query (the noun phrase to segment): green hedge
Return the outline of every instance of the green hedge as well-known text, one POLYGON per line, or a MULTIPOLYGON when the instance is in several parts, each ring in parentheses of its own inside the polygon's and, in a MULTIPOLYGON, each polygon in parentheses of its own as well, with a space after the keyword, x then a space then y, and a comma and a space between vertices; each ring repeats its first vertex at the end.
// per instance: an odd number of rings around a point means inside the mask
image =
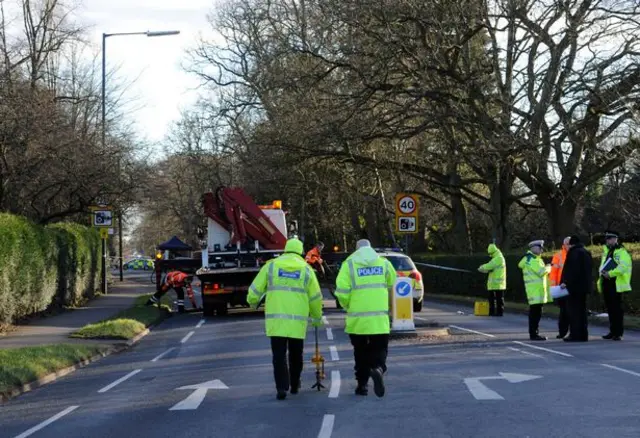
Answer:
POLYGON ((99 286, 101 272, 100 253, 101 247, 100 238, 96 230, 76 224, 58 224, 45 227, 37 225, 23 218, 0 213, 0 324, 10 324, 22 318, 54 307, 78 305, 86 299, 92 297, 99 286))
MULTIPOLYGON (((486 297, 486 274, 481 274, 476 270, 479 266, 490 260, 488 255, 476 254, 478 255, 418 255, 412 257, 414 261, 435 265, 470 270, 474 273, 468 273, 443 270, 428 267, 418 266, 423 275, 425 293, 486 297)), ((517 265, 526 252, 519 253, 506 253, 505 258, 507 266, 507 285, 506 300, 527 303, 526 295, 521 271, 517 265)), ((632 280, 632 287, 634 291, 640 291, 640 258, 638 254, 640 246, 636 245, 625 245, 634 258, 632 280)), ((629 312, 640 315, 640 296, 634 292, 625 295, 626 306, 629 312)), ((588 308, 595 311, 604 311, 604 306, 601 296, 595 292, 594 284, 594 292, 589 298, 588 308)), ((597 278, 597 272, 602 252, 602 246, 588 247, 591 252, 594 260, 594 278, 597 278)), ((542 255, 546 263, 550 263, 553 253, 549 252, 542 255)))

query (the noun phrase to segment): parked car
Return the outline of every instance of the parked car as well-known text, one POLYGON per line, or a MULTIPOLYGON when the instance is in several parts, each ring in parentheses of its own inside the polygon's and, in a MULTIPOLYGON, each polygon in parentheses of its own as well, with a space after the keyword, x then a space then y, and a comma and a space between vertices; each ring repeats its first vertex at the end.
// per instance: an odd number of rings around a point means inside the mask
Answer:
POLYGON ((398 277, 410 277, 413 281, 413 308, 414 312, 420 312, 423 306, 424 290, 424 286, 421 274, 410 257, 403 253, 392 249, 377 249, 378 253, 390 261, 397 273, 398 277))
POLYGON ((139 258, 135 258, 130 260, 123 264, 123 269, 127 270, 131 269, 132 270, 154 270, 154 261, 150 259, 139 258))

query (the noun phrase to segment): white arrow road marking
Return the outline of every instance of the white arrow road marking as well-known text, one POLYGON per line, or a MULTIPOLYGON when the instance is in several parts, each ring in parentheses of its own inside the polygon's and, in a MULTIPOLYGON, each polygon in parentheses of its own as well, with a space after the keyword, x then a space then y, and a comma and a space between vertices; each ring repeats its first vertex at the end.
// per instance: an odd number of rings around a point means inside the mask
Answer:
POLYGON ((138 373, 142 371, 142 369, 138 369, 133 371, 121 378, 104 387, 97 392, 102 393, 109 391, 109 390, 123 382, 132 377, 138 373))
POLYGON ((339 357, 337 349, 335 346, 330 346, 331 359, 334 361, 338 361, 339 359, 339 357))
POLYGON ((519 383, 540 378, 543 376, 538 376, 522 374, 499 372, 500 376, 492 376, 469 378, 465 378, 464 382, 471 393, 478 400, 504 400, 504 398, 494 391, 490 389, 481 382, 481 380, 506 380, 511 383, 519 383))
POLYGON ((194 410, 198 408, 203 401, 209 389, 229 389, 221 380, 214 380, 199 384, 180 387, 176 390, 194 390, 194 392, 185 399, 168 410, 174 411, 177 410, 194 410))
POLYGON ((332 433, 333 428, 335 419, 335 415, 331 414, 326 414, 323 418, 321 429, 318 435, 318 438, 330 438, 332 433))
POLYGON ((30 436, 36 432, 42 429, 78 408, 80 406, 72 406, 55 415, 39 424, 19 435, 14 438, 25 438, 30 436))
POLYGON ((331 398, 337 398, 340 392, 341 380, 340 372, 337 370, 333 370, 331 374, 331 384, 330 391, 328 397, 331 398))

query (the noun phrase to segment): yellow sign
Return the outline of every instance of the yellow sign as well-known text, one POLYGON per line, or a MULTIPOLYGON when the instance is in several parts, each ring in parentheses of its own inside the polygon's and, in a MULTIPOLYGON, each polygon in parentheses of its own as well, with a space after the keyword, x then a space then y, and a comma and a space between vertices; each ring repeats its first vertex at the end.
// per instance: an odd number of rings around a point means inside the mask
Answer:
POLYGON ((396 232, 406 234, 414 234, 418 233, 418 219, 419 203, 417 195, 404 193, 397 193, 395 201, 395 208, 396 216, 395 220, 396 228, 396 232))
POLYGON ((109 229, 107 228, 99 228, 100 232, 100 237, 103 239, 107 239, 109 235, 109 229))
POLYGON ((398 277, 393 288, 393 303, 392 326, 392 331, 411 331, 415 330, 413 318, 413 284, 411 279, 403 277, 398 277))

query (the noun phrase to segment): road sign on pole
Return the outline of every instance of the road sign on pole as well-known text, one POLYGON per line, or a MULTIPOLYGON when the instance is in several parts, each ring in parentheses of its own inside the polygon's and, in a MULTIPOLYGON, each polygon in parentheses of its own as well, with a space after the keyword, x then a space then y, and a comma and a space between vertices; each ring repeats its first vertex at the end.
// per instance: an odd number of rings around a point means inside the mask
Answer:
POLYGON ((399 193, 396 196, 396 208, 395 227, 397 233, 406 234, 414 234, 418 233, 418 219, 419 203, 418 198, 415 194, 399 193))

